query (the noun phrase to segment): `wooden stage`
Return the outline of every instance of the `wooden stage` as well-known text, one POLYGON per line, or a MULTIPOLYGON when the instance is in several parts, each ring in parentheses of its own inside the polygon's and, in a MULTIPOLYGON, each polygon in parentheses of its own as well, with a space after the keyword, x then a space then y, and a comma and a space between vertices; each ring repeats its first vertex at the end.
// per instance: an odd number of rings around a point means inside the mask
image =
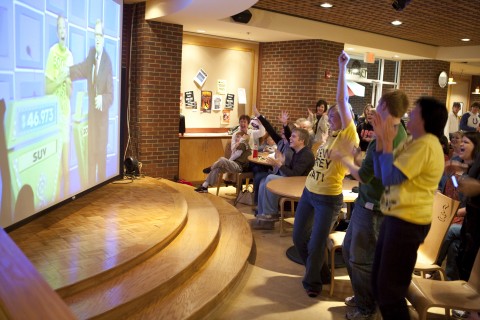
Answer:
POLYGON ((116 181, 91 192, 9 233, 10 236, 52 288, 57 292, 78 319, 96 318, 111 319, 169 319, 204 318, 214 312, 219 303, 242 278, 252 246, 253 240, 251 230, 244 216, 235 208, 222 199, 211 194, 195 193, 192 187, 165 180, 145 177, 140 179, 116 181))

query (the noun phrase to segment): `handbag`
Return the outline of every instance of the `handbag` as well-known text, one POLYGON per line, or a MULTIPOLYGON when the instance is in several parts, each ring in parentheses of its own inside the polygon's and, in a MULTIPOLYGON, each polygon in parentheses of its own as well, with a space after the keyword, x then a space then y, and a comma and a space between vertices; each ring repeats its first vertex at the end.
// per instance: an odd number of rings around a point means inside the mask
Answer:
POLYGON ((238 196, 237 203, 239 203, 247 205, 254 205, 254 193, 247 189, 242 191, 241 191, 239 195, 238 196))

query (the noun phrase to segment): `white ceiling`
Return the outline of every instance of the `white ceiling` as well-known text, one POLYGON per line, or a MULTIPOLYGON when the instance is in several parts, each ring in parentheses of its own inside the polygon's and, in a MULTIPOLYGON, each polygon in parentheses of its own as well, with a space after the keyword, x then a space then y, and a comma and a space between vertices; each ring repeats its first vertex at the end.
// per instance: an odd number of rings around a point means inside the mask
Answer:
MULTIPOLYGON (((309 39, 321 39, 345 43, 345 50, 353 54, 362 55, 366 52, 373 52, 378 57, 397 60, 418 59, 434 59, 454 62, 451 67, 451 71, 480 75, 480 46, 464 47, 437 47, 389 37, 377 34, 295 17, 267 11, 251 8, 258 0, 147 0, 145 19, 183 25, 184 32, 201 34, 255 42, 267 42, 309 39), (248 24, 234 22, 231 16, 247 9, 252 12, 252 17, 248 24)), ((142 2, 137 0, 123 0, 127 4, 142 2)))

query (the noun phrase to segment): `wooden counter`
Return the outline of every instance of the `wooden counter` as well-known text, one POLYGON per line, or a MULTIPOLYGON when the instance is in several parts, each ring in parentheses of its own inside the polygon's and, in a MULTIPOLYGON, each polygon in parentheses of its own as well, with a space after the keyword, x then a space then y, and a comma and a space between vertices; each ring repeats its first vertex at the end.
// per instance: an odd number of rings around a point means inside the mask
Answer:
POLYGON ((181 137, 180 138, 179 165, 179 178, 195 183, 204 181, 206 177, 202 170, 216 161, 219 157, 224 156, 226 145, 232 140, 230 135, 218 133, 206 134, 192 133, 188 133, 181 137))

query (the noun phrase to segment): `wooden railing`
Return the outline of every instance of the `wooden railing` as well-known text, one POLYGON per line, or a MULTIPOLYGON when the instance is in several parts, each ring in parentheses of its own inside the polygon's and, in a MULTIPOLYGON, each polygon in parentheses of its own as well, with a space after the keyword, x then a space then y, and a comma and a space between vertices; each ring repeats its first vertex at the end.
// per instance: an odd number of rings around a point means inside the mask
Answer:
POLYGON ((11 239, 5 231, 0 228, 0 319, 75 319, 75 317, 66 304, 41 276, 29 260, 11 239))

